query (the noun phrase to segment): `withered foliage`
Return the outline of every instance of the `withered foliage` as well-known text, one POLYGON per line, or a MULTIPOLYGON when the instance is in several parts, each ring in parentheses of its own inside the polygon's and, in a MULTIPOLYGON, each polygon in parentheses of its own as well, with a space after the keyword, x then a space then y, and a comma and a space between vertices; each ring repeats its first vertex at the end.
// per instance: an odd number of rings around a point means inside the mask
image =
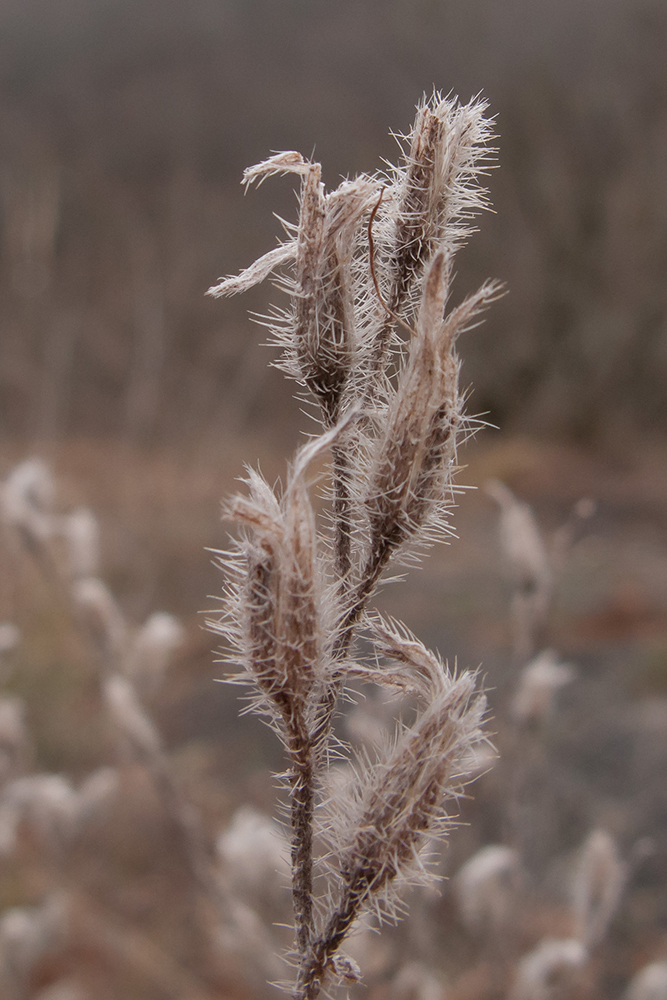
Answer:
POLYGON ((219 557, 228 574, 225 613, 210 626, 228 641, 224 657, 234 668, 230 680, 250 686, 251 707, 266 718, 282 740, 289 762, 286 781, 290 810, 297 998, 312 1000, 337 980, 356 979, 359 972, 340 950, 349 929, 365 911, 393 920, 400 912, 400 885, 429 875, 421 857, 430 837, 448 832, 456 799, 473 772, 474 747, 485 739, 482 724, 486 702, 470 672, 455 673, 400 624, 384 621, 368 607, 387 569, 449 532, 457 442, 465 428, 455 342, 500 291, 491 281, 454 308, 449 303, 454 254, 471 232, 472 217, 486 205, 486 193, 477 180, 488 160, 491 129, 481 100, 464 105, 436 94, 420 106, 400 164, 374 176, 362 175, 327 193, 321 180, 321 166, 294 152, 278 153, 245 172, 245 184, 288 173, 301 177, 298 222, 286 225, 287 240, 237 276, 221 280, 209 293, 219 297, 243 291, 279 270, 278 281, 290 303, 265 321, 282 354, 279 364, 318 408, 323 433, 298 451, 283 491, 274 491, 258 473, 248 473, 248 494, 231 500, 226 512, 242 529, 235 550, 219 557), (347 789, 326 796, 324 781, 332 756, 349 756, 332 731, 333 715, 350 679, 407 690, 423 703, 411 726, 400 724, 393 743, 371 761, 357 760, 347 789), (330 455, 329 526, 320 530, 310 497, 309 470, 322 455, 330 455), (363 632, 374 649, 371 663, 363 659, 356 640, 363 632), (327 846, 326 859, 313 857, 316 842, 327 846))

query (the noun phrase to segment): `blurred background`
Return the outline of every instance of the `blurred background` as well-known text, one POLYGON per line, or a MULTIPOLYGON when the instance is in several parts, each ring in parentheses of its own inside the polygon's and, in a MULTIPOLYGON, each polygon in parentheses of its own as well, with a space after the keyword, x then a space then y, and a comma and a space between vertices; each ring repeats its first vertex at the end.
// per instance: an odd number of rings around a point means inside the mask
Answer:
MULTIPOLYGON (((243 197, 242 170, 277 150, 296 149, 321 161, 327 186, 398 156, 394 133, 409 131, 417 101, 435 88, 467 99, 482 92, 497 123, 498 168, 487 177, 493 206, 458 259, 455 297, 462 298, 489 276, 505 281, 508 293, 461 345, 469 411, 492 423, 465 452, 463 481, 478 487, 497 477, 532 506, 545 539, 565 523, 580 497, 595 500, 596 514, 575 530, 550 612, 547 642, 578 669, 546 741, 532 747, 531 783, 545 790, 521 846, 530 877, 550 901, 534 927, 517 935, 526 951, 541 933, 571 934, 567 906, 554 889, 568 859, 592 828, 605 827, 626 859, 646 840, 600 972, 575 996, 618 997, 642 963, 667 956, 667 745, 667 7, 660 0, 61 0, 0 0, 0 474, 35 454, 51 463, 61 516, 81 505, 94 509, 101 531, 101 574, 133 627, 161 608, 181 619, 186 633, 167 684, 148 700, 181 791, 201 809, 210 836, 230 822, 242 802, 273 811, 272 769, 281 768, 279 749, 253 719, 238 720, 235 694, 219 685, 199 611, 213 605, 222 583, 204 548, 227 544, 219 506, 248 461, 274 481, 308 425, 246 312, 262 313, 281 295, 268 285, 242 298, 215 302, 204 295, 210 285, 272 248, 296 206, 292 180, 272 180, 243 197)), ((126 769, 123 804, 78 847, 66 875, 119 923, 145 935, 134 964, 110 961, 102 945, 74 948, 30 970, 21 999, 71 979, 71 991, 52 998, 131 1000, 258 995, 264 987, 223 961, 220 969, 184 931, 192 903, 178 879, 179 851, 144 778, 126 769), (166 952, 184 969, 210 970, 170 990, 157 971, 166 952)), ((30 555, 5 539, 0 615, 22 634, 5 665, 4 693, 24 699, 32 742, 29 771, 67 773, 74 780, 116 759, 115 736, 104 724, 94 659, 72 623, 71 609, 30 555)), ((512 649, 512 583, 497 538, 498 508, 482 489, 460 498, 459 538, 401 588, 388 590, 384 605, 449 658, 484 667, 499 731, 520 666, 512 649)), ((473 944, 447 897, 430 922, 439 928, 429 961, 454 999, 499 998, 498 956, 473 944)), ((449 859, 450 873, 479 847, 509 837, 502 802, 512 777, 483 778, 479 808, 449 859)), ((0 909, 40 904, 54 883, 53 866, 28 844, 0 878, 0 909)), ((433 998, 405 985, 378 959, 379 996, 433 998)), ((508 760, 518 751, 507 726, 508 760)))
POLYGON ((270 211, 291 217, 294 202, 288 180, 243 200, 239 186, 242 170, 273 150, 296 149, 320 158, 330 187, 343 175, 374 169, 397 149, 387 132, 408 130, 416 102, 434 87, 467 98, 483 91, 497 120, 500 169, 488 179, 497 216, 487 216, 459 266, 462 291, 491 275, 506 281, 510 293, 489 323, 463 346, 474 408, 503 426, 591 440, 664 427, 667 353, 665 326, 667 82, 665 59, 667 15, 659 0, 565 0, 557 5, 516 0, 375 0, 326 3, 319 0, 160 0, 19 0, 4 0, 0 9, 0 160, 2 219, 2 427, 12 437, 97 436, 148 443, 214 439, 231 427, 265 426, 279 404, 282 424, 293 410, 278 398, 281 382, 266 382, 265 355, 254 348, 259 334, 245 322, 246 302, 217 305, 202 296, 216 276, 236 270, 273 244, 279 228, 270 211))

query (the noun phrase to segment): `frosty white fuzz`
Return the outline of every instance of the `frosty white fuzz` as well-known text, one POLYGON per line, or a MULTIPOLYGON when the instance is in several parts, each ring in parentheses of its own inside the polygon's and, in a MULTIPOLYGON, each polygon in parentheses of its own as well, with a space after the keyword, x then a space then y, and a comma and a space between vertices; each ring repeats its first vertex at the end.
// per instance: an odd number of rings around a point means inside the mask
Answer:
POLYGON ((185 631, 181 623, 176 617, 166 612, 157 612, 152 614, 134 636, 128 654, 125 669, 129 677, 138 684, 144 692, 153 693, 160 687, 172 657, 176 650, 184 643, 185 631))
POLYGON ((4 988, 3 995, 14 1000, 24 997, 28 979, 33 968, 47 954, 63 946, 68 933, 68 911, 67 898, 60 892, 49 897, 41 907, 17 907, 7 910, 0 919, 0 974, 4 988))
POLYGON ((645 966, 632 979, 624 996, 624 1000, 667 1000, 667 961, 657 961, 645 966))
POLYGON ((132 684, 120 674, 113 674, 104 682, 103 689, 106 701, 115 724, 139 755, 151 757, 161 750, 161 741, 156 728, 141 706, 132 684))
POLYGON ((532 588, 549 590, 551 586, 551 569, 548 554, 530 506, 518 500, 504 483, 497 481, 487 483, 487 491, 499 503, 501 510, 501 541, 508 560, 521 585, 528 589, 532 588))
POLYGON ((23 533, 27 543, 32 544, 48 538, 52 530, 52 515, 55 496, 55 485, 48 466, 42 459, 34 458, 26 460, 15 467, 4 482, 1 495, 2 499, 2 509, 5 521, 23 533))
POLYGON ((521 672, 518 688, 513 700, 511 710, 514 718, 518 723, 540 722, 549 717, 557 692, 576 677, 576 671, 571 665, 561 662, 554 650, 544 650, 526 665, 521 672))
POLYGON ((0 657, 12 651, 17 646, 20 641, 20 631, 14 624, 7 622, 2 622, 0 625, 0 657))
POLYGON ((280 826, 268 816, 253 808, 245 806, 236 811, 229 826, 217 839, 216 848, 223 862, 227 878, 243 893, 268 894, 287 885, 289 881, 289 845, 280 826))
POLYGON ((73 511, 61 519, 61 533, 67 544, 67 551, 71 575, 76 578, 96 576, 100 570, 100 531, 98 522, 96 517, 90 509, 82 507, 73 511))
POLYGON ((418 962, 412 962, 402 967, 390 984, 390 995, 393 1000, 447 1000, 447 992, 440 980, 424 965, 418 962))
POLYGON ((278 153, 245 172, 244 181, 261 183, 271 175, 294 174, 300 179, 299 218, 286 226, 286 241, 234 278, 222 279, 209 293, 218 296, 239 293, 277 271, 289 305, 264 320, 282 353, 279 364, 318 409, 323 433, 298 452, 284 490, 273 490, 257 473, 248 472, 247 494, 232 499, 226 512, 242 529, 235 550, 219 557, 228 575, 224 615, 210 624, 229 644, 222 657, 235 668, 229 680, 248 686, 250 707, 263 715, 283 742, 289 763, 284 782, 289 796, 297 999, 314 1000, 329 979, 349 984, 360 977, 354 962, 339 950, 356 921, 368 910, 390 919, 401 913, 399 886, 428 877, 422 855, 432 837, 448 832, 462 786, 478 771, 485 702, 471 673, 454 673, 401 624, 368 613, 369 604, 390 566, 449 534, 457 440, 465 425, 455 343, 500 291, 491 281, 456 307, 449 306, 455 252, 471 231, 472 216, 487 204, 479 182, 491 133, 482 101, 465 105, 435 95, 420 106, 400 165, 381 174, 345 180, 332 192, 325 191, 320 165, 292 152, 278 153), (332 734, 333 719, 348 678, 414 695, 424 703, 413 724, 378 742, 372 761, 361 756, 341 781, 328 780, 332 760, 348 754, 332 734), (307 478, 311 465, 330 454, 329 532, 319 530, 307 478), (328 849, 321 894, 315 892, 316 834, 325 839, 328 849), (361 631, 368 632, 375 649, 374 662, 360 661, 354 645, 361 631))
POLYGON ((545 939, 532 951, 521 959, 510 995, 510 1000, 565 1000, 572 995, 571 991, 578 980, 588 960, 588 954, 584 945, 576 939, 545 939))
POLYGON ((607 831, 598 829, 591 832, 582 847, 573 885, 573 900, 574 910, 577 920, 578 936, 590 949, 601 942, 618 907, 627 879, 627 864, 622 861, 615 841, 607 831))
POLYGON ((25 823, 44 849, 51 854, 60 854, 78 833, 86 822, 98 813, 105 803, 116 790, 118 782, 117 772, 114 768, 104 767, 94 772, 83 782, 78 791, 62 775, 36 774, 14 780, 5 786, 0 797, 0 854, 9 854, 15 849, 20 825, 25 823))
POLYGON ((2 830, 3 848, 7 851, 14 849, 19 824, 22 819, 26 820, 32 832, 38 839, 42 847, 51 853, 60 853, 73 835, 77 825, 77 802, 76 793, 67 779, 59 775, 38 774, 14 780, 4 790, 0 804, 0 826, 2 830))
MULTIPOLYGON (((95 574, 99 562, 97 521, 89 510, 80 509, 65 515, 53 514, 53 486, 47 467, 37 460, 22 464, 10 475, 2 491, 2 511, 6 525, 12 528, 19 549, 34 559, 50 584, 56 584, 75 612, 74 619, 83 640, 90 643, 100 671, 102 694, 124 752, 148 772, 194 887, 206 896, 238 945, 244 938, 234 903, 214 861, 214 845, 198 814, 171 775, 170 763, 155 725, 141 703, 140 694, 157 689, 171 657, 185 636, 181 624, 167 613, 152 614, 140 629, 132 630, 109 588, 95 574)), ((62 775, 41 775, 19 778, 28 751, 19 702, 0 699, 0 855, 10 855, 23 841, 36 843, 57 867, 65 864, 68 851, 88 821, 100 816, 119 785, 116 769, 104 768, 92 773, 76 791, 62 775)), ((6 625, 0 639, 8 649, 17 637, 12 626, 6 625)), ((277 974, 274 960, 261 965, 273 978, 277 974)), ((10 997, 24 1000, 25 992, 20 984, 10 997)), ((261 936, 263 950, 267 952, 267 933, 261 936)), ((9 995, 9 985, 1 996, 9 995)))
POLYGON ((553 592, 553 566, 551 557, 529 505, 518 500, 505 484, 495 480, 487 483, 487 491, 500 505, 500 542, 509 566, 515 588, 513 606, 515 655, 524 661, 534 654, 541 639, 553 592))
POLYGON ((89 577, 73 581, 72 594, 75 603, 79 608, 86 624, 104 660, 112 665, 124 660, 128 643, 128 629, 121 610, 108 587, 99 578, 89 577))
POLYGON ((517 898, 523 882, 523 874, 520 859, 516 851, 506 846, 496 844, 483 847, 465 863, 456 875, 455 888, 462 920, 466 927, 474 934, 498 933, 504 929, 516 910, 517 898))

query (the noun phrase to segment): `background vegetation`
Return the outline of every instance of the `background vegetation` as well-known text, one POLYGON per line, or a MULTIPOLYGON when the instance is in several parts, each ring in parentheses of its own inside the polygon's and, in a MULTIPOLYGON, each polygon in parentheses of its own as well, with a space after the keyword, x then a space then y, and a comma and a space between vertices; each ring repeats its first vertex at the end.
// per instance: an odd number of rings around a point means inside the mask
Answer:
MULTIPOLYGON (((514 588, 497 541, 498 508, 480 487, 498 477, 531 504, 547 539, 582 496, 596 500, 596 514, 580 527, 555 591, 544 641, 578 671, 531 748, 525 787, 535 793, 521 846, 533 899, 507 937, 476 937, 464 923, 448 883, 440 901, 413 901, 413 920, 366 964, 374 1000, 498 1000, 511 972, 502 954, 517 958, 545 936, 574 933, 565 884, 583 840, 597 826, 611 834, 625 863, 648 837, 588 980, 573 995, 590 1000, 616 1000, 644 963, 667 957, 667 747, 667 401, 667 14, 660 0, 502 0, 14 0, 0 2, 0 476, 34 453, 46 457, 55 471, 58 516, 82 504, 93 508, 101 525, 101 574, 133 627, 161 608, 183 621, 186 635, 163 685, 146 702, 163 739, 175 787, 201 811, 209 837, 218 836, 244 802, 272 812, 278 753, 258 723, 238 717, 235 695, 217 684, 199 610, 212 606, 222 584, 203 547, 225 547, 219 503, 249 461, 274 482, 306 424, 245 310, 266 311, 273 289, 221 303, 203 297, 218 276, 237 271, 273 246, 281 227, 270 212, 294 218, 293 182, 272 181, 244 200, 239 183, 243 168, 282 148, 316 152, 328 186, 396 155, 387 127, 409 129, 417 100, 434 86, 467 98, 482 90, 497 118, 500 168, 488 178, 494 208, 460 257, 455 293, 459 301, 489 276, 505 281, 510 292, 462 343, 464 385, 473 385, 468 409, 499 425, 464 451, 462 481, 481 489, 463 496, 455 520, 460 539, 434 556, 404 587, 387 589, 383 604, 450 660, 483 667, 505 763, 481 780, 444 865, 450 876, 480 847, 510 839, 505 808, 517 746, 508 708, 519 675, 508 614, 514 588), (438 995, 398 975, 414 955, 436 975, 438 995)), ((120 754, 99 693, 99 670, 63 596, 7 531, 1 540, 0 619, 18 626, 22 639, 1 661, 3 696, 23 698, 32 744, 24 770, 68 774, 76 784, 100 765, 119 764, 122 795, 61 864, 55 865, 23 829, 18 855, 2 859, 0 911, 41 904, 55 887, 78 888, 79 928, 94 927, 30 969, 26 996, 71 984, 46 1000, 153 1000, 258 996, 267 975, 212 956, 197 934, 196 905, 174 831, 144 770, 120 754)), ((263 901, 268 921, 282 915, 275 901, 263 901)))
MULTIPOLYGON (((387 122, 408 129, 416 101, 434 86, 467 97, 482 90, 498 118, 501 169, 490 180, 497 216, 487 218, 461 266, 461 286, 469 290, 490 274, 506 281, 511 291, 491 325, 465 344, 466 378, 476 386, 472 406, 503 425, 585 437, 615 438, 630 424, 652 429, 665 420, 665 332, 667 71, 664 58, 667 16, 658 0, 566 0, 556 7, 519 0, 365 0, 248 0, 160 0, 4 0, 0 12, 0 165, 2 209, 1 365, 3 426, 12 436, 103 435, 141 441, 202 439, 292 412, 280 380, 268 380, 242 305, 221 310, 201 297, 213 277, 236 269, 272 245, 279 226, 266 221, 276 201, 265 192, 243 203, 238 186, 242 169, 272 149, 316 150, 332 186, 340 174, 375 169, 381 155, 394 156, 387 122)), ((292 212, 291 185, 285 181, 278 211, 292 212)))

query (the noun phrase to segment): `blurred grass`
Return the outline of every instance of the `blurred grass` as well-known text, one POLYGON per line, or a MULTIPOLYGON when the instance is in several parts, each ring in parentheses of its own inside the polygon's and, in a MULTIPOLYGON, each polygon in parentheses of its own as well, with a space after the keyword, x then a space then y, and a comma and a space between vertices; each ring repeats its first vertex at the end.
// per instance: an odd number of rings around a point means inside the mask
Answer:
MULTIPOLYGON (((437 549, 402 583, 386 587, 379 600, 452 662, 482 667, 500 747, 513 745, 503 717, 512 680, 508 607, 511 593, 497 542, 497 509, 482 488, 488 477, 500 477, 531 504, 546 532, 556 529, 582 495, 597 500, 598 514, 584 525, 566 563, 550 628, 549 643, 577 666, 578 677, 563 694, 557 717, 544 737, 551 770, 543 817, 552 824, 543 851, 571 850, 594 823, 608 823, 626 842, 650 834, 657 844, 650 885, 639 884, 629 903, 622 967, 636 954, 639 929, 657 936, 665 913, 659 897, 667 880, 667 842, 660 826, 664 752, 656 741, 667 696, 667 543, 664 532, 667 495, 667 447, 604 452, 489 434, 463 451, 460 481, 474 488, 460 495, 454 517, 458 538, 437 549), (652 748, 642 764, 641 746, 652 748)), ((202 813, 212 836, 223 827, 243 800, 273 812, 276 792, 270 772, 282 769, 280 748, 257 719, 239 716, 236 692, 212 681, 223 669, 213 663, 215 638, 204 631, 200 608, 213 608, 222 583, 205 547, 225 547, 227 527, 220 522, 220 499, 236 487, 245 460, 259 461, 270 482, 283 472, 288 443, 271 449, 251 438, 237 438, 207 456, 166 449, 146 451, 97 442, 63 442, 44 450, 55 471, 60 511, 88 504, 101 520, 103 574, 132 624, 139 625, 150 612, 164 608, 183 619, 187 636, 163 688, 147 705, 166 742, 176 782, 202 813)), ((119 759, 98 695, 98 666, 74 625, 68 605, 28 557, 3 561, 0 616, 20 626, 24 639, 5 664, 4 690, 25 697, 35 748, 34 768, 82 777, 91 769, 119 759)), ((180 856, 155 794, 140 768, 125 769, 120 796, 71 857, 67 875, 129 927, 137 926, 187 966, 198 948, 189 915, 191 903, 180 856)), ((449 851, 450 871, 478 845, 501 837, 503 771, 495 769, 478 784, 464 814, 471 826, 458 832, 449 851)), ((46 882, 41 860, 26 844, 20 863, 8 862, 0 879, 0 902, 7 906, 39 899, 46 882)), ((122 1000, 161 995, 118 972, 122 1000)), ((3 442, 0 470, 4 475, 27 451, 18 442, 3 442)), ((450 934, 446 907, 443 903, 440 932, 450 934)), ((451 966, 462 973, 467 944, 451 966)), ((545 927, 558 921, 552 909, 544 915, 545 927)))

